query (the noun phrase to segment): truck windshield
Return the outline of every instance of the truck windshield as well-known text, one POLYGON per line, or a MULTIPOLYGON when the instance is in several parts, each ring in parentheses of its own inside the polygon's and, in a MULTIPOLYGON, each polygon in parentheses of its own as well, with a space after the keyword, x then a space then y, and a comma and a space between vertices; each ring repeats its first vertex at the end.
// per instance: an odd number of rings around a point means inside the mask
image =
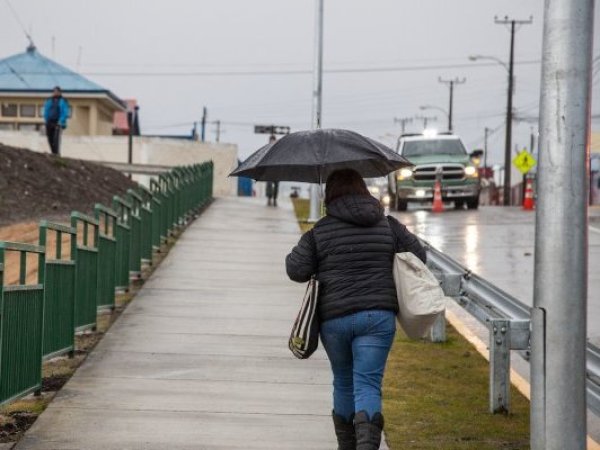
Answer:
POLYGON ((409 141, 404 143, 402 155, 406 157, 417 156, 435 155, 439 154, 454 155, 465 155, 466 152, 460 140, 456 139, 426 139, 428 140, 414 141, 409 141))

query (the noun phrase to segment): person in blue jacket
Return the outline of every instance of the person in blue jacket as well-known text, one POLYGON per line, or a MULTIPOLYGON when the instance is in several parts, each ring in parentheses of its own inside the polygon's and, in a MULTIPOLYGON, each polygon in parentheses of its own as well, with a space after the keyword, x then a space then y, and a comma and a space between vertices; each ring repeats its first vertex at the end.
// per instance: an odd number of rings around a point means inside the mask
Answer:
POLYGON ((61 87, 56 86, 53 90, 53 96, 47 99, 44 105, 44 115, 47 138, 52 154, 56 155, 60 155, 60 140, 62 130, 66 129, 67 124, 67 120, 69 116, 69 105, 62 95, 61 87))

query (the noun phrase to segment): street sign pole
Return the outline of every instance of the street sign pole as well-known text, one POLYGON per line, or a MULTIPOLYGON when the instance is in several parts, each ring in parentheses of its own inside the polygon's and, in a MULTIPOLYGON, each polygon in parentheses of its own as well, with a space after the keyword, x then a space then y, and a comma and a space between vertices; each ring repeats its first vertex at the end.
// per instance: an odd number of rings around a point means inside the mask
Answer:
POLYGON ((545 9, 540 108, 540 142, 536 220, 534 293, 534 307, 532 311, 531 410, 531 449, 536 450, 582 450, 586 448, 586 387, 585 364, 586 359, 587 245, 588 226, 587 209, 592 51, 594 0, 545 0, 545 9))
MULTIPOLYGON (((323 68, 323 38, 324 6, 324 0, 316 0, 316 44, 314 74, 313 102, 312 129, 321 129, 322 104, 322 90, 323 68)), ((313 223, 319 220, 320 216, 320 195, 319 190, 321 186, 312 183, 310 190, 310 208, 308 221, 313 223)))

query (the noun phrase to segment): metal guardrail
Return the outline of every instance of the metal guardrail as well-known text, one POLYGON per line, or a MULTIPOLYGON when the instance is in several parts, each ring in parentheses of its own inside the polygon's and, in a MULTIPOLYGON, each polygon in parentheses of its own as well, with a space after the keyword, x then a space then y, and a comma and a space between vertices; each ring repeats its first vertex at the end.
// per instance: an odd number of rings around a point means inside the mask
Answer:
MULTIPOLYGON (((490 335, 489 345, 490 357, 490 411, 494 413, 510 411, 510 350, 519 350, 524 359, 529 360, 530 350, 530 328, 531 308, 487 281, 473 273, 448 256, 432 247, 429 243, 422 241, 427 253, 428 266, 437 277, 446 295, 452 297, 455 301, 489 329, 490 335)), ((595 414, 600 415, 600 348, 588 342, 586 371, 587 383, 587 405, 595 414)), ((438 329, 433 332, 437 336, 446 334, 438 329)))

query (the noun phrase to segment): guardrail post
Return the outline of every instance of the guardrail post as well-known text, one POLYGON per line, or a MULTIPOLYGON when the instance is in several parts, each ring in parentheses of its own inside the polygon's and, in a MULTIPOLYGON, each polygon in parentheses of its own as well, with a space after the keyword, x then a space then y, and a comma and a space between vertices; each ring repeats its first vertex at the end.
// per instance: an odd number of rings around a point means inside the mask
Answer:
POLYGON ((510 412, 510 321, 505 319, 495 319, 490 321, 490 340, 489 345, 490 359, 490 413, 505 413, 510 412))

